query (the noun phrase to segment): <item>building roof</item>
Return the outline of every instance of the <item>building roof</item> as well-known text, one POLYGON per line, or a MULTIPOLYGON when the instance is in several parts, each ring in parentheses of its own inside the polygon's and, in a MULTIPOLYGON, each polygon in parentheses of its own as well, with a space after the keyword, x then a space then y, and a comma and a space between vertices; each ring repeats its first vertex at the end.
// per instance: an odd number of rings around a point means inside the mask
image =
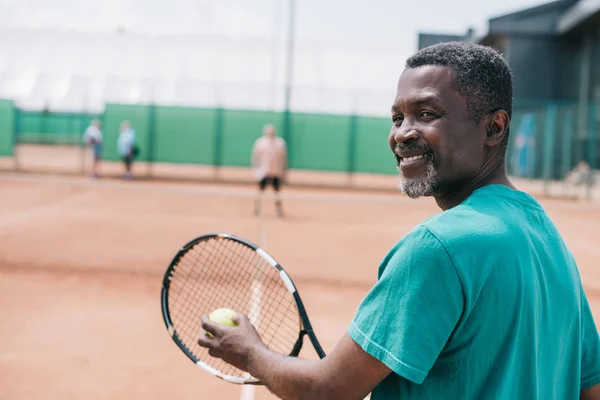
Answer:
POLYGON ((499 36, 521 34, 535 36, 533 35, 553 36, 562 35, 585 23, 595 17, 600 17, 600 0, 560 0, 489 19, 487 32, 476 39, 478 43, 488 42, 499 36))
POLYGON ((529 8, 521 10, 511 13, 491 18, 490 17, 490 22, 499 20, 504 19, 523 19, 538 16, 554 10, 558 7, 567 7, 575 4, 581 0, 558 0, 554 1, 529 8))
POLYGON ((581 0, 568 9, 559 19, 556 30, 558 34, 564 34, 593 17, 600 15, 600 0, 581 0))

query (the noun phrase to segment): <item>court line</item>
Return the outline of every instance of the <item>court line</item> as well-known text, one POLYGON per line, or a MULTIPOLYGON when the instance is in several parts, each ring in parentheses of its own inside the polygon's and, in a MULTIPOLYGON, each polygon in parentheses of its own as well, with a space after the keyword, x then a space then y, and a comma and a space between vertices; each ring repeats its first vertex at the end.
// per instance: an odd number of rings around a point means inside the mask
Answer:
MULTIPOLYGON (((79 276, 98 276, 102 278, 123 277, 139 277, 148 278, 155 282, 157 278, 162 278, 164 275, 164 269, 153 269, 151 270, 140 268, 136 270, 110 266, 102 266, 80 267, 62 263, 56 263, 34 264, 27 262, 0 259, 0 273, 33 274, 31 275, 44 274, 65 277, 78 275, 79 276)), ((320 287, 342 291, 346 290, 351 291, 357 290, 364 292, 372 287, 375 282, 367 282, 363 280, 356 280, 342 279, 335 277, 327 277, 305 276, 299 275, 294 278, 294 283, 298 286, 320 287)))
MULTIPOLYGON (((119 188, 125 190, 134 190, 166 193, 164 192, 178 193, 212 195, 216 197, 228 197, 233 196, 245 198, 256 198, 256 188, 232 188, 230 184, 223 182, 221 187, 217 187, 220 183, 186 183, 188 184, 139 181, 132 181, 122 182, 108 179, 92 181, 88 178, 71 178, 51 176, 25 175, 12 173, 0 175, 0 182, 21 182, 41 184, 51 184, 67 186, 84 187, 119 188)), ((354 193, 350 191, 346 193, 302 193, 293 188, 284 188, 281 194, 281 199, 347 203, 409 203, 414 204, 415 200, 410 199, 401 194, 376 194, 354 193)), ((265 198, 274 199, 272 192, 265 192, 265 198)), ((328 191, 326 187, 318 191, 328 191)))
MULTIPOLYGON (((0 174, 0 182, 21 182, 43 184, 50 184, 79 187, 120 188, 124 190, 169 193, 175 193, 209 195, 217 197, 225 197, 256 198, 256 188, 234 188, 231 183, 226 182, 220 183, 174 183, 158 181, 118 181, 110 178, 93 181, 86 177, 80 177, 74 178, 57 175, 45 175, 12 173, 0 174)), ((426 202, 433 202, 433 199, 426 198, 416 199, 411 199, 400 193, 369 193, 348 191, 341 193, 337 192, 325 193, 303 193, 295 188, 283 188, 281 195, 282 200, 292 200, 315 201, 333 203, 370 204, 409 204, 413 205, 426 202)), ((558 209, 596 211, 600 210, 600 203, 594 202, 582 202, 557 199, 546 199, 542 198, 538 200, 546 210, 558 209)), ((265 192, 265 199, 274 200, 272 192, 265 192)), ((303 189, 303 191, 326 191, 331 189, 321 188, 319 189, 303 189)))
MULTIPOLYGON (((84 192, 70 194, 62 198, 48 201, 48 203, 17 211, 8 210, 7 214, 2 216, 0 223, 0 230, 13 226, 13 225, 25 222, 34 218, 39 218, 52 211, 59 210, 72 202, 84 197, 89 197, 90 193, 88 190, 84 192)), ((0 215, 5 213, 3 211, 0 215)))

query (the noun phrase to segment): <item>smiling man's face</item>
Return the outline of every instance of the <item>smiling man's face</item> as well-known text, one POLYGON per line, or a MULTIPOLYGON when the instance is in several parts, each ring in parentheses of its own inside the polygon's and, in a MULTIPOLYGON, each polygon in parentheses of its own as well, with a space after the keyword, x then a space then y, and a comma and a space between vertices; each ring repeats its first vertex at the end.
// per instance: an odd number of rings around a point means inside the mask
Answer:
POLYGON ((389 144, 396 157, 402 178, 402 191, 410 197, 431 196, 444 195, 476 177, 484 163, 485 149, 485 130, 470 118, 466 100, 452 87, 454 73, 451 68, 439 66, 424 66, 405 70, 398 81, 397 94, 392 109, 392 118, 394 122, 389 138, 389 144))

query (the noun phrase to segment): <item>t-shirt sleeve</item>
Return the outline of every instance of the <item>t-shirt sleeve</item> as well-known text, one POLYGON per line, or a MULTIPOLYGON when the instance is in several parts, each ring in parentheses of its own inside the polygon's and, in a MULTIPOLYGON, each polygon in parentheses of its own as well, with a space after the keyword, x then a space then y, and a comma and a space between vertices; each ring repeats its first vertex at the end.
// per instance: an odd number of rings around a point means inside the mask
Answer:
POLYGON ((379 280, 362 301, 348 330, 351 337, 365 351, 385 364, 394 372, 408 380, 418 384, 422 383, 453 331, 462 313, 464 302, 462 286, 454 265, 444 246, 425 227, 418 227, 401 240, 390 252, 382 262, 379 280))
POLYGON ((593 386, 600 383, 600 338, 586 297, 582 288, 582 326, 583 330, 582 339, 581 377, 580 385, 582 390, 593 386))

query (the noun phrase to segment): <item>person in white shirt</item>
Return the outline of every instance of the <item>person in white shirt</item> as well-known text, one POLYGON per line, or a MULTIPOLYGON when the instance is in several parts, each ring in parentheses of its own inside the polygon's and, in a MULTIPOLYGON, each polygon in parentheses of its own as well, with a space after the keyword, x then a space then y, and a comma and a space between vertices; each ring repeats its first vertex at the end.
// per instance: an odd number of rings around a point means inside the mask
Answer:
POLYGON ((129 121, 122 121, 120 129, 120 134, 118 140, 118 151, 124 163, 126 171, 125 174, 125 179, 132 179, 132 174, 131 169, 133 160, 135 156, 135 131, 131 127, 129 121))
POLYGON ((91 148, 93 157, 92 170, 91 177, 96 179, 99 175, 99 165, 101 160, 102 154, 102 144, 103 140, 100 121, 98 119, 94 119, 86 129, 83 135, 83 142, 91 148))
POLYGON ((272 185, 275 192, 277 214, 281 217, 283 216, 282 204, 280 196, 281 185, 286 173, 288 167, 287 152, 287 147, 284 139, 277 136, 275 127, 271 124, 267 124, 263 130, 263 136, 257 139, 254 144, 252 151, 252 167, 259 185, 259 192, 255 208, 255 215, 259 214, 261 209, 262 197, 267 185, 272 185))
POLYGON ((589 165, 586 161, 580 161, 574 169, 569 172, 566 176, 565 180, 570 183, 574 185, 589 184, 593 184, 593 172, 589 165))

